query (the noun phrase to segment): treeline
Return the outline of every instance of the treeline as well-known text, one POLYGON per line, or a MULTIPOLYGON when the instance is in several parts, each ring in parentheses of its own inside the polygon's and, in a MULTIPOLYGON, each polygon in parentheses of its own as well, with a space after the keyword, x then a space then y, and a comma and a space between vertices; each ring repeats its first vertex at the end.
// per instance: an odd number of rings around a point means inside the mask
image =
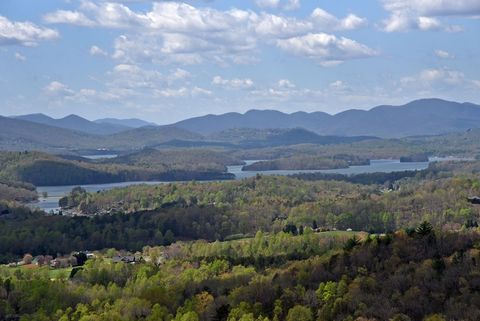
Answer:
MULTIPOLYGON (((372 232, 387 232, 417 224, 424 220, 428 220, 437 227, 460 228, 469 220, 480 221, 480 208, 468 202, 468 197, 480 195, 480 180, 474 176, 459 174, 444 175, 440 170, 436 175, 431 172, 417 173, 415 177, 396 181, 394 190, 385 190, 377 185, 362 185, 334 180, 310 181, 278 176, 259 176, 239 181, 177 184, 168 184, 153 186, 134 186, 97 193, 87 193, 70 201, 66 198, 66 204, 71 204, 85 214, 94 214, 102 212, 135 213, 139 211, 153 211, 157 209, 168 208, 212 207, 218 209, 225 209, 240 222, 241 233, 254 233, 259 229, 266 231, 280 231, 288 224, 299 226, 313 226, 313 220, 320 227, 345 230, 349 228, 372 232)), ((397 174, 385 175, 379 174, 379 181, 389 178, 394 179, 397 174)), ((378 179, 374 176, 366 176, 366 180, 378 179)))
POLYGON ((164 153, 153 150, 147 150, 134 155, 124 156, 118 159, 96 162, 85 159, 68 159, 38 152, 0 152, 0 179, 25 182, 40 186, 90 184, 96 184, 129 181, 150 181, 154 180, 167 181, 233 179, 234 175, 226 173, 226 165, 236 161, 222 154, 213 152, 206 152, 202 150, 190 151, 180 151, 164 153))
MULTIPOLYGON (((87 261, 83 267, 71 275, 71 282, 52 281, 51 276, 45 269, 31 270, 0 268, 0 319, 7 319, 63 321, 98 320, 138 321, 175 320, 202 321, 217 320, 242 321, 271 320, 304 321, 322 320, 327 321, 343 320, 354 321, 437 321, 456 320, 475 321, 480 318, 480 298, 478 270, 480 255, 476 247, 480 240, 478 232, 468 231, 453 233, 435 232, 428 223, 422 223, 416 230, 402 231, 384 236, 370 236, 363 239, 351 238, 346 242, 343 250, 334 250, 319 256, 291 258, 279 266, 274 262, 265 261, 263 266, 247 263, 240 265, 221 258, 202 259, 197 255, 213 245, 195 244, 189 247, 144 248, 143 256, 149 263, 132 264, 112 263, 108 255, 87 261)), ((308 252, 303 245, 316 243, 302 241, 309 235, 295 236, 284 235, 274 241, 288 247, 295 247, 299 254, 308 252)), ((265 236, 258 235, 255 239, 237 246, 259 248, 262 252, 269 247, 265 245, 265 236)))
POLYGON ((35 186, 31 184, 23 182, 13 181, 8 180, 4 179, 0 179, 0 200, 14 201, 21 202, 28 202, 36 200, 38 197, 35 186))
POLYGON ((259 161, 249 165, 243 166, 242 171, 257 171, 280 170, 322 170, 331 169, 346 168, 352 165, 368 165, 370 160, 348 155, 336 155, 332 157, 301 155, 263 161, 259 161))
POLYGON ((239 229, 240 220, 221 209, 192 207, 188 208, 176 208, 145 212, 141 212, 131 215, 118 214, 89 217, 46 216, 38 211, 33 212, 27 208, 15 206, 14 204, 0 203, 0 259, 0 263, 10 262, 21 257, 26 253, 34 255, 54 255, 58 253, 69 253, 76 250, 96 250, 106 248, 115 248, 136 251, 147 245, 165 245, 179 239, 204 239, 212 241, 225 238, 229 235, 254 231, 254 223, 239 229))
POLYGON ((326 180, 343 181, 355 184, 372 185, 372 184, 392 186, 393 188, 393 183, 405 178, 420 177, 427 173, 427 169, 422 171, 405 171, 385 173, 381 172, 371 173, 365 173, 352 175, 324 173, 316 172, 318 173, 304 173, 294 174, 290 176, 302 180, 312 181, 321 180, 326 180))

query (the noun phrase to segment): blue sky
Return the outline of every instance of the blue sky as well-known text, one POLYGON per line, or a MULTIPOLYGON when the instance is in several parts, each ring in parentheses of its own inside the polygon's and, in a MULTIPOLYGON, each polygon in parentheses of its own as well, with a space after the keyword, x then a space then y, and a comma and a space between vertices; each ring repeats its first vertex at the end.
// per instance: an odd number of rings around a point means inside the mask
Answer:
POLYGON ((367 109, 380 104, 402 104, 414 99, 432 97, 480 103, 480 0, 380 0, 308 1, 304 0, 192 1, 187 2, 127 0, 120 1, 80 0, 1 0, 0 8, 0 115, 14 115, 39 112, 58 117, 74 113, 90 119, 109 117, 127 118, 137 117, 163 124, 210 113, 241 112, 251 109, 277 109, 285 112, 306 111, 322 111, 333 113, 352 108, 367 109))

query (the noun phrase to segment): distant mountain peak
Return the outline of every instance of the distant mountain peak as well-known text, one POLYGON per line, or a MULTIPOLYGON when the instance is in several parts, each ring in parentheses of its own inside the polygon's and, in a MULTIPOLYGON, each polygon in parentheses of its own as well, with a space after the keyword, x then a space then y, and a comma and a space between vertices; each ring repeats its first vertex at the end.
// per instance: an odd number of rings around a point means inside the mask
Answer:
POLYGON ((265 110, 251 109, 243 114, 231 113, 198 117, 181 121, 172 125, 205 135, 209 135, 230 129, 237 128, 265 129, 272 128, 293 128, 300 127, 321 135, 348 136, 373 136, 393 138, 417 135, 442 134, 450 132, 463 131, 469 128, 480 128, 480 106, 470 103, 459 103, 436 98, 425 98, 412 101, 406 104, 397 106, 385 105, 377 106, 369 110, 357 109, 346 110, 333 115, 322 112, 296 112, 289 114, 274 110, 265 110))

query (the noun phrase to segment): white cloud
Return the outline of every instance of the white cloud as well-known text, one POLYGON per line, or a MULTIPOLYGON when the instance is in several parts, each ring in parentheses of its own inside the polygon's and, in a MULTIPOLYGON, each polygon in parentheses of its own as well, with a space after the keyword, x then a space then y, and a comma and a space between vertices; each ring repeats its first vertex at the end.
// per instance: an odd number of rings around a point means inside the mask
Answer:
POLYGON ((108 56, 107 52, 102 49, 99 47, 95 45, 94 45, 90 48, 89 52, 91 56, 108 56))
POLYGON ((168 89, 157 90, 155 91, 156 95, 168 98, 177 98, 186 96, 189 92, 188 92, 187 88, 183 87, 176 89, 166 88, 168 89))
POLYGON ((117 64, 109 74, 112 80, 107 84, 111 87, 133 89, 152 89, 156 88, 160 85, 166 84, 166 80, 160 72, 155 70, 145 70, 134 64, 117 64))
MULTIPOLYGON (((317 9, 305 19, 256 12, 249 10, 232 9, 223 11, 207 7, 195 7, 189 4, 170 1, 154 3, 149 11, 134 11, 122 3, 83 1, 77 12, 55 12, 44 17, 47 22, 60 22, 88 26, 93 25, 101 27, 122 29, 127 31, 115 40, 113 58, 126 63, 141 62, 145 61, 162 64, 197 64, 206 61, 222 65, 251 63, 256 62, 260 44, 275 45, 278 40, 301 36, 313 31, 328 31, 356 29, 366 24, 366 19, 351 14, 341 20, 323 10, 317 9)), ((269 6, 281 6, 285 3, 294 6, 298 5, 299 1, 268 1, 262 4, 269 6)))
POLYGON ((196 97, 198 96, 202 96, 209 97, 213 96, 213 92, 209 90, 202 88, 198 87, 194 87, 191 91, 192 96, 196 97))
POLYGON ((453 58, 453 55, 448 52, 447 51, 438 49, 439 50, 435 50, 434 52, 437 57, 444 59, 453 58))
POLYGON ((433 30, 443 30, 449 32, 457 32, 463 30, 461 26, 455 25, 451 25, 443 26, 439 18, 451 16, 458 16, 473 17, 480 13, 480 1, 476 0, 457 0, 453 1, 441 0, 382 0, 384 9, 390 13, 389 17, 383 21, 383 29, 388 32, 405 31, 416 29, 424 31, 433 30))
POLYGON ((254 82, 250 79, 249 78, 243 79, 236 78, 232 79, 224 79, 220 76, 214 76, 212 80, 212 84, 218 86, 231 89, 250 89, 254 87, 254 82))
POLYGON ((272 37, 285 38, 298 35, 303 34, 314 28, 313 23, 309 21, 299 20, 289 17, 284 17, 270 14, 262 13, 260 16, 252 15, 251 20, 252 18, 251 25, 253 26, 254 30, 259 36, 268 37, 272 37))
POLYGON ((287 79, 282 79, 277 82, 277 86, 281 88, 294 88, 296 87, 294 83, 287 79))
POLYGON ((52 81, 45 87, 44 88, 44 92, 49 95, 56 96, 70 96, 74 94, 74 91, 69 88, 69 87, 62 83, 57 81, 52 81))
POLYGON ((14 55, 14 57, 17 61, 21 61, 22 62, 26 61, 26 57, 18 52, 17 51, 14 55))
POLYGON ((2 16, 0 16, 0 45, 12 45, 35 46, 42 41, 52 40, 58 38, 59 36, 58 32, 52 29, 40 27, 30 22, 13 22, 2 16))
POLYGON ((308 34, 304 36, 290 38, 283 40, 278 40, 277 45, 282 49, 294 55, 306 57, 312 59, 325 66, 334 65, 350 59, 364 58, 374 56, 378 54, 376 51, 368 47, 353 40, 343 37, 339 38, 333 35, 322 33, 315 34, 308 34))
POLYGON ((172 71, 170 75, 168 76, 168 80, 172 82, 172 81, 183 80, 187 79, 191 77, 191 73, 183 69, 179 68, 175 69, 177 70, 172 71))
POLYGON ((359 28, 365 26, 367 23, 366 19, 357 16, 353 14, 350 14, 346 17, 342 19, 339 19, 326 11, 320 8, 316 8, 311 15, 311 19, 316 26, 322 30, 351 30, 359 28))
POLYGON ((456 95, 478 89, 479 80, 468 78, 463 72, 446 68, 432 68, 430 69, 425 69, 416 74, 404 77, 400 79, 399 89, 403 91, 408 91, 417 93, 417 95, 441 96, 447 93, 451 93, 456 95))
POLYGON ((431 16, 472 16, 480 14, 480 2, 477 0, 453 0, 455 1, 447 0, 383 0, 383 4, 386 10, 393 12, 396 11, 407 11, 419 13, 420 15, 431 16))
POLYGON ((423 31, 441 30, 441 24, 439 20, 435 18, 425 17, 422 16, 418 17, 413 16, 407 13, 398 12, 391 15, 388 19, 384 20, 384 31, 389 32, 405 31, 415 29, 423 31))
POLYGON ((84 13, 77 11, 58 10, 51 13, 46 14, 43 18, 45 22, 53 24, 70 24, 82 26, 94 26, 95 22, 86 17, 84 13))
POLYGON ((345 90, 349 87, 347 85, 344 81, 338 80, 335 81, 329 84, 329 86, 331 89, 340 90, 345 90))

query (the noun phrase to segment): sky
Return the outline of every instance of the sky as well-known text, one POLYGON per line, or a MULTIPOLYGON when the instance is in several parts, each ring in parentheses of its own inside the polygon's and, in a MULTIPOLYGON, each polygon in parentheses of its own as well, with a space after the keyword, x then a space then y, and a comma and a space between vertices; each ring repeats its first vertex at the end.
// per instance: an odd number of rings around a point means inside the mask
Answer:
POLYGON ((480 0, 250 0, 236 1, 198 0, 185 2, 128 0, 0 0, 0 115, 42 113, 59 118, 73 113, 92 120, 105 117, 128 118, 134 117, 165 124, 196 116, 246 111, 250 109, 274 109, 289 113, 297 111, 322 111, 334 114, 347 109, 368 109, 381 104, 403 104, 414 99, 434 97, 463 102, 480 103, 480 0))

